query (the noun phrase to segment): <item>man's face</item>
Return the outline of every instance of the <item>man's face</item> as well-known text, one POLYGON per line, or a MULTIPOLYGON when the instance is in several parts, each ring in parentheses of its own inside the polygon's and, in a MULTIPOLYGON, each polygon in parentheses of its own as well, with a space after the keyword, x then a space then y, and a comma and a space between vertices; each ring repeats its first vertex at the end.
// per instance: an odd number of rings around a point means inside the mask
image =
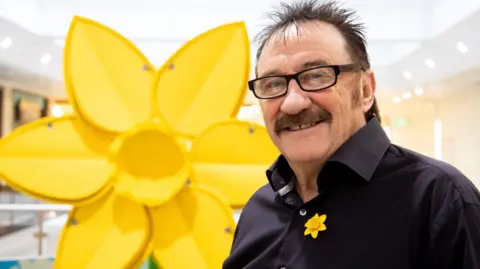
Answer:
MULTIPOLYGON (((327 158, 356 131, 365 124, 364 113, 372 106, 375 83, 373 72, 349 72, 339 74, 336 85, 320 91, 312 92, 306 92, 301 89, 295 80, 291 80, 288 86, 288 92, 284 97, 260 101, 266 126, 271 138, 281 152, 289 161, 300 162, 323 162, 327 158)), ((323 65, 343 65, 352 63, 344 38, 336 28, 329 24, 317 22, 310 22, 287 28, 286 32, 280 32, 269 40, 262 51, 257 67, 257 78, 270 74, 280 75, 297 73, 308 68, 323 65)))

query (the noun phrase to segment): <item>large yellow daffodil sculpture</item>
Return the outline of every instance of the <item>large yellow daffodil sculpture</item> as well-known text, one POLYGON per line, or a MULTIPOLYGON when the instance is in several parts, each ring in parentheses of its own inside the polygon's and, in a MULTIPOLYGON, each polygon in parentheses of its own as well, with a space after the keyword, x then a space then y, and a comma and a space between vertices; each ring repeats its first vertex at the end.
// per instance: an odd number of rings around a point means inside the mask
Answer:
POLYGON ((231 207, 242 207, 253 191, 265 182, 264 171, 277 154, 263 127, 234 119, 244 99, 249 71, 249 42, 244 23, 234 23, 221 26, 200 35, 186 43, 158 70, 127 40, 112 30, 91 20, 75 16, 70 28, 65 49, 64 64, 65 78, 69 99, 74 108, 74 115, 60 118, 45 118, 17 129, 12 134, 0 141, 0 177, 19 191, 50 202, 70 204, 74 206, 60 239, 55 266, 62 269, 101 269, 136 268, 150 255, 165 269, 220 268, 232 244, 234 224, 231 207))

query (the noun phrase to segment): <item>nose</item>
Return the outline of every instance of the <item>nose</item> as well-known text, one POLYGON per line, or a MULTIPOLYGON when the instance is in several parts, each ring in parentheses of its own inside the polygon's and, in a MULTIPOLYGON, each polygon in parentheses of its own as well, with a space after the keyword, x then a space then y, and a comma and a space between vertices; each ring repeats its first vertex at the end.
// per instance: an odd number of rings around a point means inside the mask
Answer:
POLYGON ((281 111, 286 114, 293 115, 297 114, 304 110, 309 108, 311 106, 312 102, 305 91, 301 90, 296 81, 291 81, 289 85, 289 89, 287 94, 280 108, 281 111))

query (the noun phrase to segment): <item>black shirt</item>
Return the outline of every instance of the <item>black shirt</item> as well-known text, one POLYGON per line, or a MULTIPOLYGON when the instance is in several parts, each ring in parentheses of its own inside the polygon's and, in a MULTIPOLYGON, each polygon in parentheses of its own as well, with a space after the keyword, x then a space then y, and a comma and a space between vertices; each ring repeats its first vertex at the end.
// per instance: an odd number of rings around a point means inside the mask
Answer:
POLYGON ((342 145, 326 164, 318 176, 319 196, 304 204, 294 189, 294 175, 284 157, 280 156, 266 173, 270 183, 258 190, 246 204, 239 220, 231 253, 224 263, 223 269, 277 269, 281 268, 292 269, 442 269, 480 269, 480 193, 466 177, 451 165, 391 144, 378 121, 374 118, 342 145), (319 231, 316 240, 310 235, 304 235, 305 223, 316 214, 321 215, 326 214, 326 231, 319 231))

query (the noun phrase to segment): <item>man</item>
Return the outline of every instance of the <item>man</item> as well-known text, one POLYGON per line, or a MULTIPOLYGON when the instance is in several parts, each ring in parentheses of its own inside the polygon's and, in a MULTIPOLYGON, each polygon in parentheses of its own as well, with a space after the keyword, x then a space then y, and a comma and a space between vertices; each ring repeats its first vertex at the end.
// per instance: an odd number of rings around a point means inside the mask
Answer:
POLYGON ((330 269, 480 269, 480 194, 471 182, 452 166, 391 144, 380 124, 380 119, 374 96, 376 88, 374 72, 370 68, 362 24, 356 22, 355 13, 336 4, 312 0, 283 5, 273 16, 275 22, 263 30, 259 36, 260 45, 257 56, 256 77, 248 86, 260 100, 265 123, 272 140, 282 153, 267 172, 269 183, 257 191, 244 208, 237 227, 231 253, 224 263, 223 269, 291 269, 325 268, 330 269))

